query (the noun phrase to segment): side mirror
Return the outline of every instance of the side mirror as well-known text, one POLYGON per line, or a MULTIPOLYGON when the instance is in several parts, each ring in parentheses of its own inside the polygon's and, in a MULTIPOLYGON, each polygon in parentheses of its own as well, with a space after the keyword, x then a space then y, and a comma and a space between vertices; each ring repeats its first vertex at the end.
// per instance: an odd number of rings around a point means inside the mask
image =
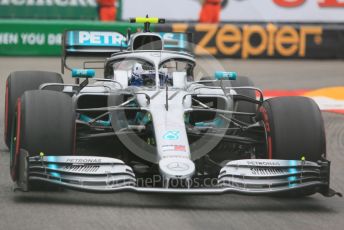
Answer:
POLYGON ((218 80, 236 80, 237 76, 237 72, 228 72, 220 71, 216 71, 214 75, 215 79, 218 80))
POLYGON ((72 77, 75 78, 93 78, 95 75, 95 70, 93 69, 72 69, 72 77))

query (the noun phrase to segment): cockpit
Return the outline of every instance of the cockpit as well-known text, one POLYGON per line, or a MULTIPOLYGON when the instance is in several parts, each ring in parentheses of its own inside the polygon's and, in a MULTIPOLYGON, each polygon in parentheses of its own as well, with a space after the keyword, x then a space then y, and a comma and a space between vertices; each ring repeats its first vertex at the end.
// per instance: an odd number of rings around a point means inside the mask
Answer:
POLYGON ((185 87, 187 81, 193 81, 193 73, 194 63, 189 60, 180 58, 176 59, 168 59, 159 63, 158 65, 151 62, 147 60, 138 58, 126 58, 124 59, 119 59, 111 61, 111 73, 107 74, 107 78, 111 78, 121 83, 123 87, 134 86, 138 87, 157 88, 155 87, 163 88, 167 86, 174 88, 181 88, 185 87))

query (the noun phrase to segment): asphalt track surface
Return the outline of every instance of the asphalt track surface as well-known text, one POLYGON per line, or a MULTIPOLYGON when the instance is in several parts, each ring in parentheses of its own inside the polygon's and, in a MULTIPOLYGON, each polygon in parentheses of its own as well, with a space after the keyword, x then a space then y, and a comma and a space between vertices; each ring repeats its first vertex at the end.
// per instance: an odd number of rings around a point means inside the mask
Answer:
MULTIPOLYGON (((245 196, 228 194, 219 196, 201 195, 194 196, 188 195, 156 195, 127 193, 111 194, 90 194, 72 191, 17 193, 12 192, 12 184, 9 173, 9 153, 3 142, 3 125, 5 82, 9 72, 16 70, 27 70, 31 69, 56 71, 60 71, 59 58, 0 58, 0 131, 0 230, 18 229, 81 229, 85 230, 90 229, 160 229, 223 229, 280 229, 343 229, 344 223, 344 198, 335 197, 327 198, 317 195, 300 199, 245 196)), ((314 89, 322 87, 344 85, 344 61, 275 61, 269 60, 255 61, 224 60, 220 62, 228 69, 237 70, 240 74, 250 76, 255 82, 257 86, 266 89, 314 89)), ((323 113, 326 127, 328 157, 332 162, 331 182, 334 189, 340 192, 344 192, 344 116, 330 113, 323 113)), ((65 80, 70 81, 68 75, 65 80)))

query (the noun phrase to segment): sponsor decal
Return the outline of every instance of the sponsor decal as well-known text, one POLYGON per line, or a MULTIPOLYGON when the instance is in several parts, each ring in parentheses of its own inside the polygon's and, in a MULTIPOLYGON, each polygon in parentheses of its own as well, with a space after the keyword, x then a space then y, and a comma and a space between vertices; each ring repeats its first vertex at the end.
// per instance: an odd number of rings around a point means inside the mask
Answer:
POLYGON ((186 149, 185 146, 180 145, 176 145, 178 146, 175 146, 175 151, 184 151, 185 153, 186 149))
MULTIPOLYGON (((88 31, 79 31, 78 34, 78 44, 83 45, 104 46, 121 46, 122 41, 124 40, 124 36, 122 34, 115 32, 100 32, 92 31, 94 32, 88 31)), ((70 36, 72 32, 70 32, 70 36)))
MULTIPOLYGON (((85 21, 72 21, 66 20, 62 22, 61 21, 45 20, 2 20, 0 28, 0 55, 31 55, 36 56, 41 55, 46 56, 57 55, 55 56, 61 55, 61 38, 64 30, 68 30, 67 40, 64 42, 68 45, 73 46, 78 46, 79 40, 79 32, 87 32, 82 35, 81 41, 85 44, 79 44, 82 46, 87 46, 87 43, 92 44, 88 46, 98 46, 102 47, 107 46, 111 47, 112 46, 119 49, 119 40, 124 39, 122 33, 125 34, 127 28, 131 28, 133 30, 141 25, 125 23, 107 23, 93 22, 85 23, 85 21), (101 34, 91 34, 88 32, 101 32, 101 34), (70 32, 74 32, 72 38, 69 36, 70 32)), ((79 17, 82 12, 78 9, 80 12, 79 17)), ((123 47, 125 47, 125 43, 123 43, 123 47)))
POLYGON ((68 172, 76 172, 74 173, 81 172, 86 172, 90 173, 93 172, 97 172, 100 167, 99 165, 68 165, 61 168, 61 169, 68 172))
MULTIPOLYGON (((301 6, 308 1, 312 1, 310 0, 273 0, 274 3, 279 6, 288 8, 295 7, 299 7, 301 6)), ((318 0, 317 3, 319 7, 344 7, 344 1, 342 0, 318 0)), ((314 2, 315 4, 315 1, 314 2)))
POLYGON ((250 168, 250 172, 251 170, 252 175, 263 176, 277 175, 284 174, 288 174, 288 172, 287 170, 279 169, 260 168, 250 168))
MULTIPOLYGON (((265 22, 312 22, 325 23, 336 22, 340 23, 343 22, 343 12, 338 11, 344 8, 344 0, 222 0, 221 9, 217 9, 221 21, 254 22, 254 21, 265 22)), ((200 18, 201 5, 206 1, 195 1, 175 0, 173 1, 166 1, 160 4, 165 7, 159 7, 159 14, 168 20, 177 21, 198 21, 200 18)), ((146 9, 137 7, 135 3, 139 0, 125 0, 123 3, 122 19, 126 19, 132 16, 134 11, 135 13, 143 16, 146 12, 146 9)), ((162 1, 155 0, 145 0, 145 4, 153 6, 162 1)), ((217 15, 215 11, 213 15, 217 15)))
POLYGON ((276 161, 246 161, 248 165, 257 166, 280 166, 280 163, 276 161))
POLYGON ((97 6, 96 0, 0 0, 0 18, 18 19, 21 18, 26 20, 29 19, 58 19, 56 20, 65 19, 81 19, 94 20, 98 19, 97 6))
POLYGON ((163 146, 162 147, 162 151, 164 152, 173 151, 177 151, 186 152, 186 147, 183 145, 165 145, 163 146))
POLYGON ((344 8, 344 1, 342 0, 318 0, 318 3, 320 7, 327 7, 340 8, 338 7, 344 8))
POLYGON ((9 5, 18 6, 35 6, 39 7, 46 6, 50 6, 55 7, 53 6, 66 7, 85 7, 89 6, 96 7, 97 5, 95 0, 0 0, 0 5, 5 6, 9 5))
POLYGON ((187 35, 182 33, 171 33, 159 32, 160 36, 163 38, 164 42, 164 48, 167 49, 179 49, 184 50, 182 49, 188 48, 188 44, 187 35))
POLYGON ((163 139, 168 140, 178 140, 180 135, 180 132, 178 131, 168 131, 164 134, 163 139))
POLYGON ((232 24, 225 24, 221 26, 209 24, 199 24, 191 25, 182 23, 184 24, 173 24, 172 27, 173 32, 184 32, 189 31, 195 33, 195 41, 197 45, 194 51, 196 55, 206 55, 208 54, 218 56, 239 56, 245 59, 250 57, 263 56, 272 57, 276 56, 289 57, 305 57, 307 54, 307 45, 311 44, 317 46, 321 46, 323 39, 323 30, 322 26, 306 26, 294 27, 290 25, 284 25, 280 26, 273 24, 262 25, 256 24, 239 26, 232 24))
POLYGON ((101 163, 101 159, 93 158, 86 158, 82 159, 78 158, 67 158, 66 162, 69 163, 83 164, 84 163, 101 163))
POLYGON ((176 158, 189 159, 189 156, 188 156, 184 154, 183 155, 179 154, 180 155, 172 155, 162 156, 163 159, 167 158, 165 159, 170 158, 176 158))
POLYGON ((56 33, 58 34, 52 33, 45 34, 43 33, 13 33, 3 32, 5 33, 0 33, 0 45, 19 45, 17 44, 32 46, 37 45, 41 46, 43 45, 47 45, 52 46, 61 44, 61 33, 56 33))
POLYGON ((187 171, 190 167, 188 164, 181 162, 171 162, 173 163, 169 163, 167 166, 167 168, 171 170, 171 171, 175 171, 179 172, 183 171, 187 171))
POLYGON ((296 7, 300 6, 305 3, 306 0, 273 0, 274 3, 282 7, 296 7))

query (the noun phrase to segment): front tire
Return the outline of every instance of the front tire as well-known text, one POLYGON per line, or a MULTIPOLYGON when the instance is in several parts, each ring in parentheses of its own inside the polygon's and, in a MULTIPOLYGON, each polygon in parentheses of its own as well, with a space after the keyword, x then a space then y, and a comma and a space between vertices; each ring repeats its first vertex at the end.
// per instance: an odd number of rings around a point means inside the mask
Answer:
POLYGON ((324 126, 323 120, 320 109, 312 99, 305 97, 279 97, 266 100, 259 109, 258 116, 258 120, 262 120, 265 127, 267 138, 267 158, 274 159, 299 160, 304 156, 306 160, 313 161, 317 161, 326 156, 326 144, 324 126))
POLYGON ((14 181, 17 179, 17 168, 20 150, 23 149, 27 151, 30 156, 37 156, 42 152, 46 155, 52 155, 57 156, 74 154, 75 150, 75 112, 72 98, 65 94, 60 92, 40 90, 35 90, 33 91, 26 91, 21 98, 17 100, 16 116, 12 130, 11 146, 10 150, 11 156, 11 174, 14 181))
MULTIPOLYGON (((320 109, 312 99, 305 97, 279 97, 266 100, 259 109, 258 116, 258 120, 262 120, 265 126, 267 141, 267 158, 272 159, 299 160, 304 157, 306 160, 315 162, 326 157, 326 143, 324 125, 320 109)), ((286 193, 281 195, 289 197, 299 197, 312 195, 318 191, 315 189, 305 189, 286 193)))

